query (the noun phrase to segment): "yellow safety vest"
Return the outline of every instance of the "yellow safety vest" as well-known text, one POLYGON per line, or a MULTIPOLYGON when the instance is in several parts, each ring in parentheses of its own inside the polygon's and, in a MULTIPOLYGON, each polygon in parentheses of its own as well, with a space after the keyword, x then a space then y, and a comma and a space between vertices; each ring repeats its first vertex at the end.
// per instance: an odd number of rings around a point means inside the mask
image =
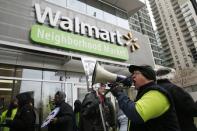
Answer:
MULTIPOLYGON (((2 114, 1 116, 0 123, 4 123, 7 117, 6 116, 8 110, 5 110, 2 114)), ((10 119, 13 120, 17 112, 17 108, 16 108, 12 110, 12 113, 10 119)), ((2 131, 8 131, 11 130, 7 127, 4 127, 3 126, 2 131)))

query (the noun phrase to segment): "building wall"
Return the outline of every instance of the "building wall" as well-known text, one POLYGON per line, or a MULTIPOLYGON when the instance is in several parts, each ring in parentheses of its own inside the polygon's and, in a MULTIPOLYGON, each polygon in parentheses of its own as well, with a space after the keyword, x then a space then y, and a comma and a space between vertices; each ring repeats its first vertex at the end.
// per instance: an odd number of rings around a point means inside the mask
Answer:
MULTIPOLYGON (((71 106, 77 98, 82 100, 87 92, 87 82, 86 84, 87 77, 84 71, 81 59, 83 57, 89 57, 98 60, 103 67, 108 66, 106 69, 113 73, 120 74, 130 75, 127 66, 131 64, 148 64, 154 66, 154 62, 150 46, 148 43, 148 37, 134 31, 130 31, 128 27, 128 20, 125 18, 124 13, 119 12, 114 9, 106 8, 106 5, 95 4, 98 0, 85 0, 90 5, 84 5, 87 12, 83 13, 83 8, 78 8, 83 6, 83 3, 78 4, 79 0, 56 0, 54 5, 54 0, 0 0, 0 96, 5 98, 5 105, 9 104, 10 99, 19 93, 27 91, 34 92, 34 100, 35 107, 38 112, 39 121, 37 124, 41 125, 43 120, 45 120, 50 111, 50 104, 56 91, 60 90, 66 93, 66 100, 71 106), (54 17, 56 12, 61 11, 62 15, 71 19, 78 17, 80 21, 96 27, 100 29, 105 29, 110 32, 115 32, 116 30, 120 32, 120 34, 126 35, 130 32, 132 32, 133 37, 138 39, 137 43, 139 44, 140 48, 132 53, 129 46, 125 48, 128 49, 128 60, 115 59, 104 56, 99 56, 79 51, 69 49, 59 48, 54 46, 39 44, 32 40, 31 37, 32 25, 42 25, 37 22, 35 11, 35 3, 39 4, 41 8, 41 12, 43 13, 45 8, 47 7, 51 8, 54 17), (70 3, 70 8, 64 8, 62 1, 66 5, 70 3), (104 11, 100 10, 100 6, 102 6, 104 11), (103 16, 98 14, 102 12, 103 16), (97 11, 93 13, 91 10, 97 11)), ((49 20, 45 20, 44 24, 47 29, 55 29, 60 31, 59 27, 53 27, 49 25, 49 20)), ((70 32, 70 34, 84 37, 88 37, 79 34, 70 32)), ((104 43, 112 45, 113 43, 101 41, 104 43)), ((95 41, 95 38, 90 39, 95 41)))
POLYGON ((195 34, 196 28, 196 16, 193 8, 190 1, 188 0, 185 1, 181 0, 172 0, 162 1, 150 0, 150 2, 153 13, 157 27, 158 32, 160 40, 162 46, 164 65, 167 66, 175 68, 177 73, 177 78, 175 79, 175 83, 181 86, 193 91, 196 87, 197 80, 196 73, 196 60, 195 62, 196 54, 196 32, 195 34), (187 73, 190 72, 189 74, 187 73))
POLYGON ((186 24, 186 20, 184 19, 183 14, 181 10, 180 5, 177 0, 169 1, 171 0, 165 1, 160 1, 150 0, 150 1, 157 26, 158 31, 163 49, 164 55, 164 62, 165 66, 167 66, 175 68, 179 70, 181 69, 188 68, 192 68, 195 64, 195 62, 187 55, 190 54, 192 44, 188 44, 193 42, 187 26, 186 24))
POLYGON ((197 17, 194 9, 192 3, 188 0, 186 1, 179 1, 181 7, 182 13, 183 11, 183 16, 186 22, 188 28, 188 32, 190 32, 191 39, 190 37, 190 40, 189 38, 187 43, 190 49, 189 54, 189 58, 190 56, 192 60, 195 65, 196 65, 197 59, 197 52, 196 48, 197 42, 197 17))
POLYGON ((160 48, 157 42, 153 28, 150 18, 147 8, 147 6, 144 7, 134 14, 129 18, 129 24, 131 29, 141 33, 147 36, 148 36, 149 40, 148 44, 152 45, 151 46, 152 53, 154 58, 154 61, 156 65, 162 65, 162 61, 161 56, 160 48))
MULTIPOLYGON (((34 2, 40 3, 40 4, 42 8, 49 7, 51 7, 53 12, 57 11, 57 10, 61 11, 64 15, 69 17, 71 19, 75 17, 79 17, 80 21, 82 21, 88 23, 88 24, 97 26, 99 28, 105 28, 106 30, 113 31, 117 30, 122 34, 126 34, 130 31, 128 30, 126 25, 125 28, 118 26, 116 26, 112 24, 107 22, 103 22, 102 20, 96 19, 93 17, 88 15, 84 15, 83 13, 76 12, 72 10, 63 8, 52 4, 50 2, 44 1, 39 1, 41 2, 35 1, 27 1, 25 4, 23 0, 19 1, 14 1, 16 0, 9 1, 5 1, 1 0, 1 9, 0 13, 1 13, 0 30, 1 30, 0 35, 0 39, 3 41, 7 41, 16 43, 21 46, 25 46, 29 45, 33 47, 41 47, 46 49, 59 50, 57 51, 61 50, 53 47, 37 45, 37 44, 32 42, 29 37, 29 33, 32 25, 36 24, 34 2)), ((69 51, 71 54, 80 56, 85 55, 81 53, 69 51)), ((129 60, 124 62, 125 63, 130 63, 133 61, 130 57, 129 60)), ((114 60, 106 58, 100 57, 99 58, 107 60, 111 60, 114 61, 114 60)), ((98 59, 97 55, 92 57, 97 57, 98 59)), ((150 54, 150 59, 152 59, 151 56, 150 54)), ((140 40, 137 35, 136 37, 139 39, 140 40)), ((142 46, 146 46, 148 45, 144 45, 142 46)))

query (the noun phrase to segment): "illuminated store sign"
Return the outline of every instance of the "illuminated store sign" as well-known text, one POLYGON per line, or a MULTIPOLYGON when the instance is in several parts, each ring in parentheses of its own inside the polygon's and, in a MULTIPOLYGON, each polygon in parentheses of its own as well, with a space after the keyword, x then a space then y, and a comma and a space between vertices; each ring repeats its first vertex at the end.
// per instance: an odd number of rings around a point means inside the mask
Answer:
POLYGON ((119 45, 123 45, 123 44, 120 38, 122 37, 118 31, 112 32, 110 32, 105 29, 99 29, 95 26, 92 26, 86 23, 81 22, 80 23, 79 18, 76 17, 72 20, 69 18, 65 16, 62 16, 62 14, 59 10, 55 13, 52 12, 51 8, 47 7, 45 9, 43 13, 41 13, 41 9, 39 4, 35 4, 36 17, 38 22, 39 23, 44 24, 45 21, 47 21, 47 15, 50 26, 54 27, 59 26, 60 28, 61 29, 68 32, 73 32, 77 34, 86 35, 90 37, 94 37, 97 39, 101 39, 101 40, 113 43, 117 43, 119 45), (86 31, 87 29, 87 33, 86 31))
POLYGON ((75 51, 83 52, 96 55, 107 57, 114 59, 121 60, 128 60, 129 56, 128 55, 128 49, 124 46, 128 46, 126 44, 121 41, 121 37, 122 37, 118 31, 112 32, 110 32, 105 29, 99 29, 95 26, 92 26, 86 23, 80 22, 79 18, 76 17, 72 20, 66 16, 62 16, 63 14, 59 11, 55 12, 57 13, 52 12, 51 8, 47 7, 43 10, 41 11, 40 5, 39 4, 35 4, 35 8, 36 18, 38 23, 43 24, 49 23, 50 27, 48 27, 44 25, 33 25, 31 31, 31 39, 37 43, 59 47, 75 51), (58 30, 57 28, 50 28, 52 27, 58 27, 62 30, 58 30), (81 35, 76 35, 79 34, 81 35), (95 38, 97 39, 92 39, 95 38), (109 42, 111 43, 106 43, 109 42), (112 44, 115 43, 117 44, 112 44))
POLYGON ((107 44, 104 42, 86 37, 58 30, 58 29, 49 28, 49 27, 42 25, 33 25, 31 31, 31 39, 36 42, 42 44, 47 45, 51 45, 62 48, 72 50, 83 52, 107 57, 120 60, 128 60, 128 49, 122 46, 118 46, 113 44, 107 44))

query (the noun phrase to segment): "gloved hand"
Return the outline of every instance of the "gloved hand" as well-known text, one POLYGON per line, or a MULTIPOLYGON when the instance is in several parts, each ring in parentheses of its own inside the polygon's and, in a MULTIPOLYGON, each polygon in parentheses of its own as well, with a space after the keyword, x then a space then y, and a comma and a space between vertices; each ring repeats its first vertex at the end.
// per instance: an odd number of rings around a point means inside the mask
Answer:
POLYGON ((116 97, 118 97, 119 93, 122 92, 121 86, 120 88, 118 85, 119 84, 113 83, 107 85, 110 87, 110 92, 116 97))
POLYGON ((5 121, 5 125, 10 126, 11 126, 13 120, 10 119, 12 118, 6 118, 5 121))
POLYGON ((56 117, 54 118, 52 118, 50 122, 54 124, 57 123, 58 118, 56 117))

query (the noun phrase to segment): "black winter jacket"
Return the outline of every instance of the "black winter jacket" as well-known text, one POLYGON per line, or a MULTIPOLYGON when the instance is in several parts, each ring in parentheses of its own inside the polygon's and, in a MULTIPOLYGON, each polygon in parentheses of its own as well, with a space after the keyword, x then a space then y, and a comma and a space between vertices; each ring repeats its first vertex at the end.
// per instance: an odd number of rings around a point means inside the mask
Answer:
POLYGON ((135 107, 135 102, 131 100, 130 99, 127 95, 121 92, 120 91, 117 98, 118 100, 119 106, 123 111, 130 121, 129 128, 130 126, 129 131, 180 131, 180 129, 177 118, 173 103, 171 96, 170 96, 166 90, 161 87, 160 87, 153 82, 151 82, 139 88, 138 93, 135 101, 138 101, 143 95, 152 90, 156 90, 160 92, 165 95, 168 99, 170 103, 170 108, 163 114, 162 115, 144 122, 141 117, 137 111, 135 107))
MULTIPOLYGON (((99 103, 100 103, 95 91, 92 92, 87 94, 86 95, 82 103, 82 109, 80 123, 80 131, 104 131, 104 130, 100 113, 99 107, 99 103)), ((105 121, 107 131, 108 131, 109 127, 113 128, 115 126, 115 122, 114 109, 112 103, 106 98, 105 97, 104 102, 102 105, 103 110, 103 114, 105 121)))
POLYGON ((72 107, 68 104, 63 101, 62 101, 60 105, 57 107, 60 107, 60 110, 56 116, 57 120, 58 119, 56 123, 50 123, 48 126, 48 131, 74 131, 75 129, 75 122, 74 113, 72 107))
POLYGON ((180 127, 181 127, 181 131, 197 131, 197 129, 194 123, 194 121, 193 117, 197 117, 197 106, 193 99, 190 95, 190 94, 186 92, 183 88, 179 87, 176 85, 170 82, 169 80, 165 79, 163 80, 158 80, 157 83, 161 86, 168 90, 168 92, 170 92, 175 104, 175 108, 176 110, 179 123, 180 127))
POLYGON ((25 93, 21 93, 16 96, 16 97, 18 100, 18 106, 19 104, 18 110, 16 114, 14 119, 12 120, 7 120, 6 123, 8 126, 9 128, 10 126, 10 131, 35 131, 35 126, 36 116, 33 105, 33 97, 32 99, 29 92, 23 92, 25 93))

